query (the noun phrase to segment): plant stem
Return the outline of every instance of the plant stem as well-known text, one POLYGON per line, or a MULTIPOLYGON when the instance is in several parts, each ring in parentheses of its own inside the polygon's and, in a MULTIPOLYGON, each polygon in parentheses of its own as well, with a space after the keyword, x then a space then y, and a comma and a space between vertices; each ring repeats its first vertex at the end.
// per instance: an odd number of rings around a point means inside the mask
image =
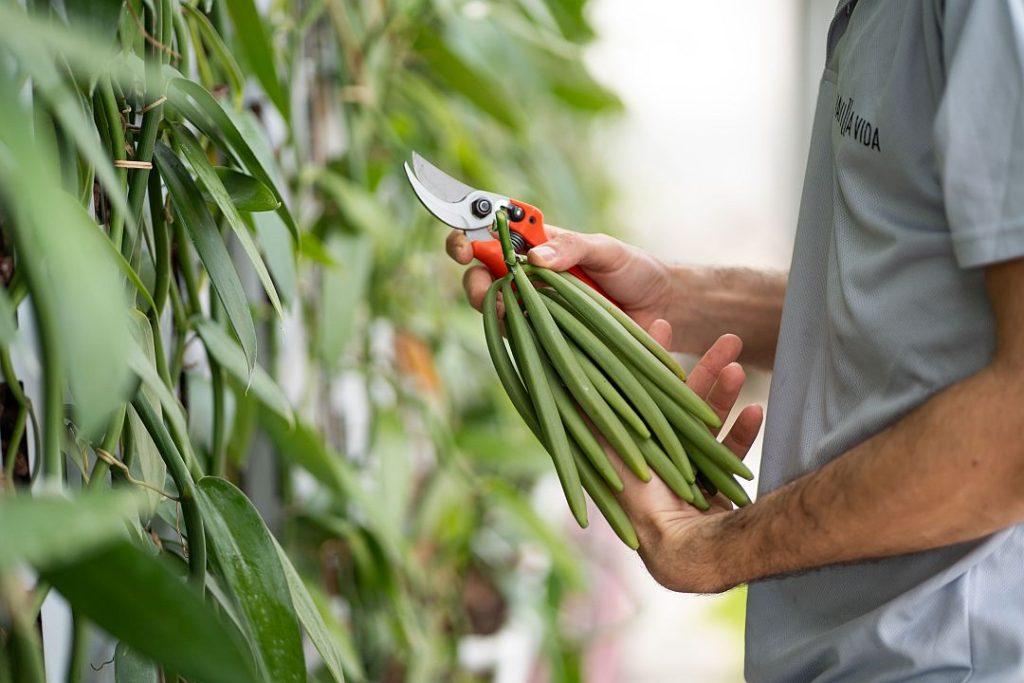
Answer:
POLYGON ((178 266, 185 284, 188 303, 186 310, 187 316, 193 315, 202 312, 197 281, 193 263, 191 259, 190 244, 180 217, 176 217, 174 222, 175 240, 178 250, 178 266))
MULTIPOLYGON (((122 433, 126 416, 126 407, 122 406, 114 416, 101 444, 101 449, 107 453, 113 454, 122 433)), ((89 478, 88 489, 98 489, 110 468, 109 464, 101 458, 97 458, 89 478)))
POLYGON ((177 488, 188 537, 188 558, 190 579, 200 591, 204 590, 206 565, 206 543, 203 519, 197 498, 193 479, 164 422, 160 419, 141 389, 132 400, 132 404, 157 447, 177 488))
MULTIPOLYGON (((163 94, 146 90, 145 106, 151 106, 143 115, 140 134, 134 157, 135 161, 152 162, 154 145, 157 137, 159 126, 163 118, 163 104, 151 105, 163 94)), ((130 178, 128 196, 129 214, 135 225, 141 230, 142 210, 150 171, 145 169, 135 169, 130 178)), ((151 20, 148 29, 153 36, 161 35, 161 11, 154 12, 147 8, 147 14, 151 20)), ((122 253, 131 264, 137 235, 128 235, 128 239, 122 245, 122 253)), ((162 63, 161 51, 150 45, 147 54, 147 61, 154 61, 162 63)), ((159 6, 162 10, 164 5, 160 2, 159 6)))
POLYGON ((175 43, 174 47, 180 56, 178 59, 178 69, 183 73, 187 73, 190 62, 190 54, 191 44, 188 38, 188 33, 185 24, 184 17, 179 4, 176 2, 173 4, 177 11, 173 12, 173 31, 175 43))
POLYGON ((178 290, 178 285, 176 284, 169 289, 174 321, 174 330, 175 334, 174 349, 170 369, 170 375, 175 386, 179 383, 183 364, 185 345, 185 339, 188 325, 186 312, 178 290))
MULTIPOLYGON (((121 116, 111 82, 109 78, 101 78, 97 88, 97 95, 98 101, 102 108, 102 115, 106 122, 110 144, 110 151, 112 158, 116 161, 126 159, 125 139, 121 116)), ((111 214, 109 231, 110 239, 116 249, 120 251, 122 244, 125 218, 122 209, 114 207, 111 214)), ((128 178, 127 169, 115 168, 123 187, 126 183, 128 178)))
POLYGON ((164 217, 164 206, 159 173, 154 170, 149 174, 148 189, 154 249, 153 253, 155 272, 153 294, 155 309, 147 312, 153 338, 155 362, 158 373, 167 387, 173 391, 173 384, 167 363, 160 323, 161 312, 166 301, 170 278, 170 247, 168 230, 164 217))
POLYGON ((497 230, 505 263, 510 272, 517 266, 517 260, 515 252, 511 242, 507 213, 504 209, 500 209, 496 214, 497 230))
POLYGON ((14 581, 11 574, 0 576, 0 602, 10 606, 11 631, 8 643, 13 639, 14 671, 17 675, 17 681, 28 683, 46 683, 41 647, 35 626, 35 620, 39 608, 33 603, 29 603, 18 584, 14 581))
POLYGON ((4 479, 12 491, 13 489, 13 474, 18 452, 23 438, 28 414, 28 409, 26 405, 21 405, 14 425, 10 437, 8 447, 5 454, 4 471, 4 479))
POLYGON ((87 621, 79 611, 72 610, 72 640, 67 672, 67 683, 81 683, 83 679, 83 670, 88 659, 88 634, 87 621))
POLYGON ((22 406, 28 406, 28 400, 13 369, 9 347, 2 347, 0 350, 0 371, 2 371, 4 381, 8 386, 18 404, 22 406))
POLYGON ((171 254, 169 228, 165 220, 164 203, 160 177, 158 171, 152 170, 148 182, 148 189, 151 221, 153 232, 155 276, 153 290, 153 297, 156 308, 157 318, 161 314, 167 300, 171 273, 171 254))

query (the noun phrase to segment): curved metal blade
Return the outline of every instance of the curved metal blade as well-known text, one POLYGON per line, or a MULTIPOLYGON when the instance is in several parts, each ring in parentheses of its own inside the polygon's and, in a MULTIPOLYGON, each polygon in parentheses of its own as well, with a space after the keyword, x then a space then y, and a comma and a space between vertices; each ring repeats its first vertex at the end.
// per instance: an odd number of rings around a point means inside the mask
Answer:
POLYGON ((450 176, 439 169, 413 150, 412 154, 413 168, 418 179, 429 189, 431 193, 440 199, 452 203, 456 203, 467 197, 475 189, 450 176))
POLYGON ((451 227, 465 231, 471 240, 484 240, 493 238, 487 229, 493 224, 495 212, 500 208, 508 207, 510 203, 508 198, 500 195, 475 189, 447 175, 435 167, 418 154, 413 151, 413 168, 406 162, 404 166, 409 182, 421 203, 431 214, 451 227), (487 199, 490 203, 491 208, 484 216, 477 216, 473 210, 473 203, 480 198, 487 199))
POLYGON ((469 230, 479 226, 470 224, 468 219, 473 215, 464 213, 461 206, 441 199, 434 195, 416 176, 407 162, 404 166, 409 181, 417 197, 423 206, 434 216, 451 227, 464 230, 469 230))

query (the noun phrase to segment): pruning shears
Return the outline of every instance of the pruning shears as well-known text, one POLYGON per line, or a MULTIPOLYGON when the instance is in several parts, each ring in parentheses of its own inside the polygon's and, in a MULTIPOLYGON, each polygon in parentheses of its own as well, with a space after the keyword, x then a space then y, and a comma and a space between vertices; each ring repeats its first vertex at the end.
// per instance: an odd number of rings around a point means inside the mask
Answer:
MULTIPOLYGON (((493 230, 496 213, 503 209, 507 211, 512 245, 517 253, 524 254, 531 248, 548 241, 549 237, 545 229, 542 212, 530 204, 499 194, 476 189, 446 174, 417 153, 412 152, 412 166, 407 161, 404 166, 409 181, 419 200, 428 211, 442 222, 465 233, 471 244, 474 256, 486 266, 494 277, 499 278, 507 273, 500 243, 493 230)), ((568 271, 596 290, 602 291, 578 266, 568 271)))

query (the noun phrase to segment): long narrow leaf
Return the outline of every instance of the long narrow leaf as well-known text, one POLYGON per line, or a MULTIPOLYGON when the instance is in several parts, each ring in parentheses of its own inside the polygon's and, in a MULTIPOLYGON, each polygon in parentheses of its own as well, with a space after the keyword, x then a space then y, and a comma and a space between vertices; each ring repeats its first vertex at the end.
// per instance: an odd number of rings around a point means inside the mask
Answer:
POLYGON ((218 230, 197 186, 182 164, 170 149, 162 143, 158 143, 154 155, 162 177, 166 184, 176 213, 185 226, 207 271, 245 354, 248 371, 252 371, 256 359, 257 345, 254 321, 239 278, 218 230))
POLYGON ((267 33, 265 24, 259 15, 253 0, 227 0, 226 4, 236 31, 236 36, 248 63, 271 100, 287 122, 291 117, 290 104, 287 92, 278 77, 274 61, 274 51, 267 33))
POLYGON ((364 300, 364 293, 369 284, 373 268, 373 243, 369 236, 362 234, 353 234, 332 233, 325 246, 330 256, 342 265, 325 267, 323 271, 321 318, 319 328, 319 352, 329 368, 336 368, 343 352, 354 333, 357 315, 364 300))
POLYGON ((299 619, 305 631, 323 659, 327 669, 337 683, 344 683, 344 670, 351 672, 354 678, 363 679, 364 675, 353 645, 347 632, 329 629, 314 600, 302 579, 284 551, 275 539, 274 543, 287 579, 291 597, 299 619))
POLYGON ((138 653, 123 643, 118 643, 115 649, 114 661, 115 673, 115 683, 160 683, 161 678, 159 669, 154 662, 138 653))
POLYGON ((515 107, 509 106, 509 96, 497 86, 496 82, 467 62, 447 45, 442 40, 434 31, 425 30, 418 32, 416 49, 428 68, 429 73, 439 79, 445 85, 459 93, 481 110, 509 128, 515 130, 519 128, 521 123, 515 107))
POLYGON ((70 561, 85 553, 109 544, 124 536, 124 522, 132 519, 144 501, 140 497, 127 492, 82 496, 74 500, 58 496, 0 496, 0 570, 9 569, 14 563, 25 563, 40 568, 45 568, 57 563, 70 561))
POLYGON ((240 634, 215 612, 195 589, 181 580, 160 560, 123 541, 74 562, 44 571, 43 575, 68 601, 74 609, 135 650, 177 671, 187 677, 206 682, 250 683, 256 679, 251 660, 245 653, 240 634))
MULTIPOLYGON (((273 276, 282 301, 285 306, 290 306, 297 296, 297 273, 293 242, 286 226, 277 213, 263 212, 250 215, 265 254, 268 267, 273 276)), ((310 240, 303 239, 304 245, 310 240)))
MULTIPOLYGON (((134 342, 131 346, 124 360, 125 364, 140 379, 148 397, 155 396, 163 417, 170 424, 172 433, 187 434, 187 422, 184 411, 179 401, 159 376, 147 339, 150 332, 148 320, 141 312, 134 310, 132 314, 132 334, 134 342)), ((183 455, 191 461, 193 454, 189 451, 183 455)))
MULTIPOLYGON (((133 408, 129 406, 127 410, 127 428, 132 437, 131 442, 135 454, 131 461, 131 474, 137 479, 153 487, 144 492, 148 502, 145 512, 145 519, 152 517, 162 499, 158 491, 163 489, 166 476, 166 466, 152 438, 133 408)), ((133 330, 134 336, 146 358, 153 365, 155 373, 155 347, 152 334, 152 330, 144 316, 139 311, 133 311, 136 323, 133 330)), ((147 398, 155 405, 159 405, 159 397, 143 383, 141 390, 147 394, 147 398)))
POLYGON ((285 574, 272 536, 256 510, 246 496, 228 481, 215 477, 203 477, 196 486, 206 521, 208 537, 221 574, 230 589, 247 624, 265 674, 276 683, 306 683, 306 673, 299 626, 285 574))
POLYGON ((260 365, 256 365, 251 371, 247 370, 243 350, 215 322, 207 319, 197 318, 192 322, 211 357, 225 370, 258 398, 261 403, 281 417, 290 425, 293 419, 291 406, 282 391, 270 376, 260 365))
POLYGON ((271 411, 261 410, 259 416, 260 425, 272 442, 278 453, 307 471, 322 485, 336 496, 344 499, 357 494, 358 488, 354 483, 354 476, 347 471, 341 455, 333 451, 320 434, 304 422, 296 421, 292 426, 271 411))
POLYGON ((253 177, 229 167, 216 167, 215 169, 231 200, 240 212, 270 212, 275 211, 279 208, 281 203, 267 186, 253 177))
POLYGON ((150 308, 155 310, 156 306, 151 294, 139 276, 120 252, 114 247, 113 243, 105 239, 103 241, 107 246, 108 253, 118 267, 150 308))
POLYGON ((278 315, 282 315, 281 303, 278 294, 258 248, 254 241, 247 226, 219 176, 199 144, 188 130, 181 126, 174 126, 173 137, 193 170, 227 220, 240 244, 251 262, 261 283, 278 315))
POLYGON ((103 148, 96 128, 91 118, 81 108, 81 101, 74 91, 62 79, 50 56, 38 45, 17 40, 12 47, 20 48, 19 63, 32 77, 36 91, 41 95, 61 126, 77 147, 82 156, 93 168, 114 207, 122 211, 130 221, 135 220, 128 212, 126 194, 107 152, 103 148))
POLYGON ((22 260, 41 263, 40 276, 35 285, 36 304, 50 307, 55 325, 50 342, 60 346, 66 365, 67 380, 75 397, 74 410, 78 425, 86 435, 95 435, 130 390, 130 374, 122 361, 131 343, 125 293, 104 237, 76 200, 60 190, 59 170, 50 162, 53 158, 44 140, 32 135, 31 113, 21 106, 15 86, 0 69, 0 146, 8 152, 0 156, 0 190, 11 218, 6 228, 13 233, 22 260), (82 263, 89 264, 88 277, 82 277, 82 263))
MULTIPOLYGON (((182 5, 183 10, 194 24, 202 38, 220 63, 233 91, 236 107, 240 106, 245 84, 245 77, 237 62, 206 15, 187 3, 182 5)), ((197 50, 201 47, 197 45, 197 50)))
POLYGON ((280 190, 230 117, 218 101, 199 84, 182 77, 175 77, 170 80, 168 86, 168 97, 172 107, 193 124, 204 134, 225 151, 233 154, 240 164, 248 170, 253 176, 272 190, 281 204, 277 212, 288 227, 296 244, 300 241, 298 228, 284 200, 280 190))

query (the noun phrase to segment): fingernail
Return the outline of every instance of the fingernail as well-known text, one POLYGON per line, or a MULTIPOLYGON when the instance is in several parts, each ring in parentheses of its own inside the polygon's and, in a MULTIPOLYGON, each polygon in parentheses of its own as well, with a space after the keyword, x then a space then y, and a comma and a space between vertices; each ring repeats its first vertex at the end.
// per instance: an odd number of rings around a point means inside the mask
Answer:
POLYGON ((551 247, 545 246, 539 246, 530 250, 534 257, 546 262, 554 258, 556 252, 551 247))

